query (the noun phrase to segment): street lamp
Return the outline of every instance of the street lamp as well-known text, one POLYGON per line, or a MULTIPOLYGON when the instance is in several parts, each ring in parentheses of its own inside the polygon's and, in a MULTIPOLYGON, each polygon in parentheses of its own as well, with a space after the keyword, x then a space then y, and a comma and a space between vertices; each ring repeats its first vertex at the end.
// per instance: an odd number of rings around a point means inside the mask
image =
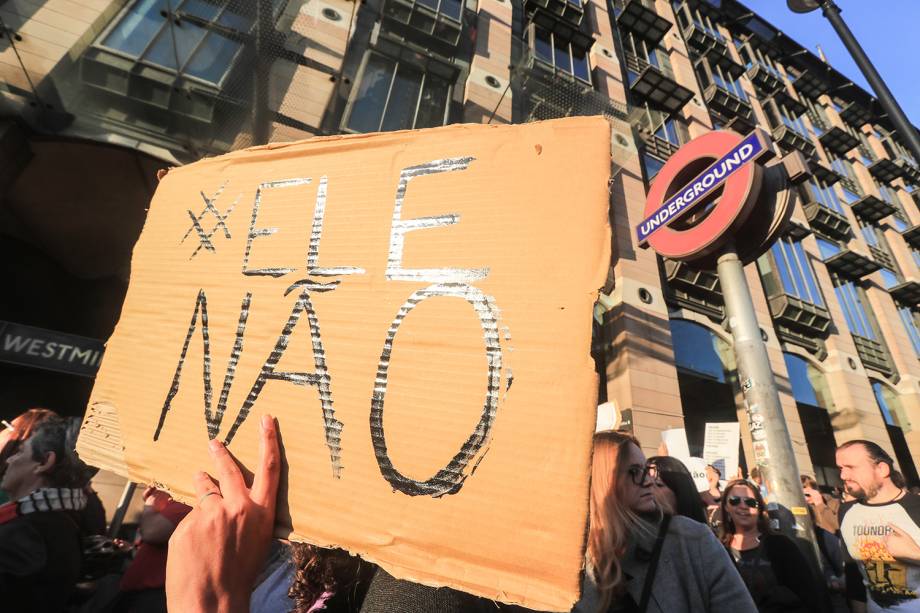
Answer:
POLYGON ((807 13, 821 8, 825 17, 829 20, 876 94, 881 105, 894 124, 896 129, 902 136, 917 162, 920 163, 920 138, 889 89, 840 15, 841 11, 833 0, 787 0, 787 7, 795 13, 807 13))

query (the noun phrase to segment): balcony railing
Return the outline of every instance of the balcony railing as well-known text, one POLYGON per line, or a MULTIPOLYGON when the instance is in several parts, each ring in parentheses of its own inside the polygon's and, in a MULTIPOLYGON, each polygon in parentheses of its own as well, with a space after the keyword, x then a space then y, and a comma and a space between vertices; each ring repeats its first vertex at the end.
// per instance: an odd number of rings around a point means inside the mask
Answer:
POLYGON ((784 80, 782 74, 770 66, 759 61, 755 61, 747 65, 746 74, 754 85, 762 92, 768 95, 772 94, 782 87, 784 80))
POLYGON ((811 157, 815 155, 816 149, 815 145, 812 143, 800 121, 793 120, 781 115, 781 123, 772 130, 772 135, 774 139, 779 145, 785 149, 797 149, 807 156, 811 157))
POLYGON ((673 24, 668 20, 656 12, 654 0, 614 0, 614 11, 617 24, 621 27, 629 30, 654 45, 658 43, 670 29, 673 24))
POLYGON ((836 126, 830 126, 819 136, 819 140, 824 148, 839 155, 844 155, 855 147, 859 145, 859 140, 849 130, 836 126))
POLYGON ((626 62, 630 91, 635 95, 645 100, 669 113, 674 113, 685 105, 693 96, 692 91, 678 83, 666 55, 662 52, 656 50, 650 55, 648 60, 641 58, 630 52, 626 52, 626 62))

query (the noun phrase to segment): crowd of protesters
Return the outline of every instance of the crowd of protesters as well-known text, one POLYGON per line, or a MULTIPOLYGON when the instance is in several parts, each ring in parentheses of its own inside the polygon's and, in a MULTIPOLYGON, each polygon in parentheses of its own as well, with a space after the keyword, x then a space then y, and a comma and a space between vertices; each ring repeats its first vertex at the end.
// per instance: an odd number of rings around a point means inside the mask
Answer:
MULTIPOLYGON (((93 473, 73 452, 79 423, 44 409, 33 409, 4 424, 0 444, 0 610, 29 612, 134 613, 237 611, 269 612, 360 611, 364 613, 526 611, 446 588, 433 588, 395 578, 376 566, 342 551, 272 540, 280 465, 277 424, 270 416, 261 417, 260 460, 249 487, 233 457, 218 440, 208 444, 215 470, 194 475, 197 504, 193 509, 150 487, 145 492, 132 555, 115 574, 97 580, 95 593, 77 589, 85 581, 88 549, 105 531, 105 511, 89 484, 93 473)), ((907 488, 891 457, 879 445, 867 440, 847 441, 836 450, 843 490, 821 490, 814 478, 802 475, 801 482, 818 547, 797 534, 795 514, 774 502, 759 468, 750 477, 724 480, 718 466, 707 466, 707 487, 700 492, 684 463, 665 454, 646 459, 638 441, 626 432, 606 431, 595 434, 589 499, 590 510, 581 598, 572 610, 581 613, 660 612, 920 612, 920 497, 907 488)))

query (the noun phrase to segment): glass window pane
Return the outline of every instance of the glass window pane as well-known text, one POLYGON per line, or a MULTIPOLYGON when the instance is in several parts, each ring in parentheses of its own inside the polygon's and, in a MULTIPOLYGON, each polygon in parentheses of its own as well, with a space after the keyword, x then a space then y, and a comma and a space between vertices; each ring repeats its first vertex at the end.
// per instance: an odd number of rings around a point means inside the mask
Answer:
POLYGON ((646 174, 647 181, 651 181, 660 170, 664 166, 665 162, 647 154, 643 154, 643 164, 646 174))
POLYGON ((791 243, 787 240, 782 240, 781 242, 786 259, 791 269, 796 290, 795 296, 808 302, 808 297, 803 276, 795 253, 791 243))
POLYGON ((557 69, 570 73, 572 73, 572 67, 570 53, 568 44, 560 41, 558 37, 555 37, 554 44, 554 51, 555 65, 557 69))
POLYGON ((813 270, 801 242, 796 242, 793 244, 795 251, 796 257, 809 294, 809 302, 816 305, 823 306, 823 300, 817 285, 813 270))
POLYGON ((396 77, 392 87, 381 129, 385 131, 408 129, 412 128, 422 83, 422 72, 403 63, 398 65, 396 77))
POLYGON ((169 27, 163 29, 153 46, 143 58, 159 65, 175 69, 177 68, 177 59, 179 67, 184 67, 193 51, 205 36, 206 30, 202 27, 187 21, 183 21, 178 25, 171 21, 169 27))
POLYGON ((829 241, 819 237, 816 238, 822 259, 827 259, 840 252, 841 250, 839 246, 829 241))
POLYGON ((781 241, 777 241, 771 248, 775 263, 785 292, 795 296, 796 292, 795 286, 781 246, 781 241))
POLYGON ((899 310, 899 315, 906 329, 914 350, 918 357, 920 357, 920 326, 918 326, 918 320, 920 316, 916 315, 907 307, 901 307, 899 310))
POLYGON ((459 21, 461 17, 462 9, 462 4, 460 0, 442 0, 440 8, 440 12, 450 17, 459 21))
MULTIPOLYGON (((178 12, 185 12, 209 21, 214 19, 221 10, 221 7, 212 2, 207 2, 203 0, 187 0, 178 7, 178 12)), ((174 8, 178 3, 173 0, 174 8)))
POLYGON ((673 344, 676 365, 680 368, 723 382, 727 381, 725 367, 719 354, 717 346, 718 338, 710 331, 701 325, 684 320, 673 319, 669 321, 673 344))
POLYGON ((784 357, 794 398, 797 403, 807 404, 813 406, 820 406, 818 398, 813 385, 808 375, 808 364, 806 360, 798 356, 783 352, 784 357))
POLYGON ((879 408, 886 424, 895 426, 899 425, 895 418, 893 407, 890 406, 888 400, 885 396, 882 384, 878 382, 872 382, 872 387, 879 408))
POLYGON ((842 286, 835 286, 835 293, 837 297, 844 314, 847 325, 851 333, 858 334, 857 320, 855 319, 850 301, 847 294, 842 286))
POLYGON ((549 33, 539 28, 535 28, 535 42, 534 49, 536 57, 539 59, 552 64, 552 54, 551 43, 549 33))
POLYGON ((574 76, 585 81, 590 81, 590 72, 588 60, 586 52, 583 50, 575 49, 573 46, 573 72, 574 76))
POLYGON ((215 84, 219 84, 240 48, 240 44, 211 31, 195 53, 185 70, 189 74, 215 84))
POLYGON ((443 125, 447 106, 450 85, 446 80, 427 74, 419 106, 414 128, 433 127, 443 125))
POLYGON ((166 0, 142 0, 132 6, 106 37, 102 45, 118 50, 136 57, 140 55, 157 34, 166 21, 160 14, 166 7, 166 0))
POLYGON ((885 289, 889 289, 899 284, 900 282, 897 274, 893 271, 887 268, 883 267, 879 270, 882 280, 882 284, 885 289))
POLYGON ((373 53, 369 58, 360 82, 352 107, 347 126, 349 129, 359 132, 374 132, 380 130, 380 122, 386 102, 392 76, 396 62, 373 53))

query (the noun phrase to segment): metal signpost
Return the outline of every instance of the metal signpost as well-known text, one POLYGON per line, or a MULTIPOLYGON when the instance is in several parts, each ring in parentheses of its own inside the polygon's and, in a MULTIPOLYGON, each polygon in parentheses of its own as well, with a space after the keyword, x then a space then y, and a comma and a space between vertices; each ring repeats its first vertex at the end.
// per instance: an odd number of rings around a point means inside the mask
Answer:
POLYGON ((645 219, 635 228, 640 247, 650 247, 663 256, 684 261, 700 268, 717 269, 723 295, 752 442, 755 462, 761 469, 770 490, 770 502, 786 509, 785 519, 794 518, 796 537, 808 539, 817 548, 812 523, 808 515, 798 469, 764 340, 761 334, 743 267, 767 250, 786 227, 796 199, 789 180, 799 181, 807 176, 807 164, 797 155, 764 164, 775 155, 766 133, 756 130, 745 137, 732 132, 715 131, 695 139, 681 148, 658 173, 647 197, 645 219))

